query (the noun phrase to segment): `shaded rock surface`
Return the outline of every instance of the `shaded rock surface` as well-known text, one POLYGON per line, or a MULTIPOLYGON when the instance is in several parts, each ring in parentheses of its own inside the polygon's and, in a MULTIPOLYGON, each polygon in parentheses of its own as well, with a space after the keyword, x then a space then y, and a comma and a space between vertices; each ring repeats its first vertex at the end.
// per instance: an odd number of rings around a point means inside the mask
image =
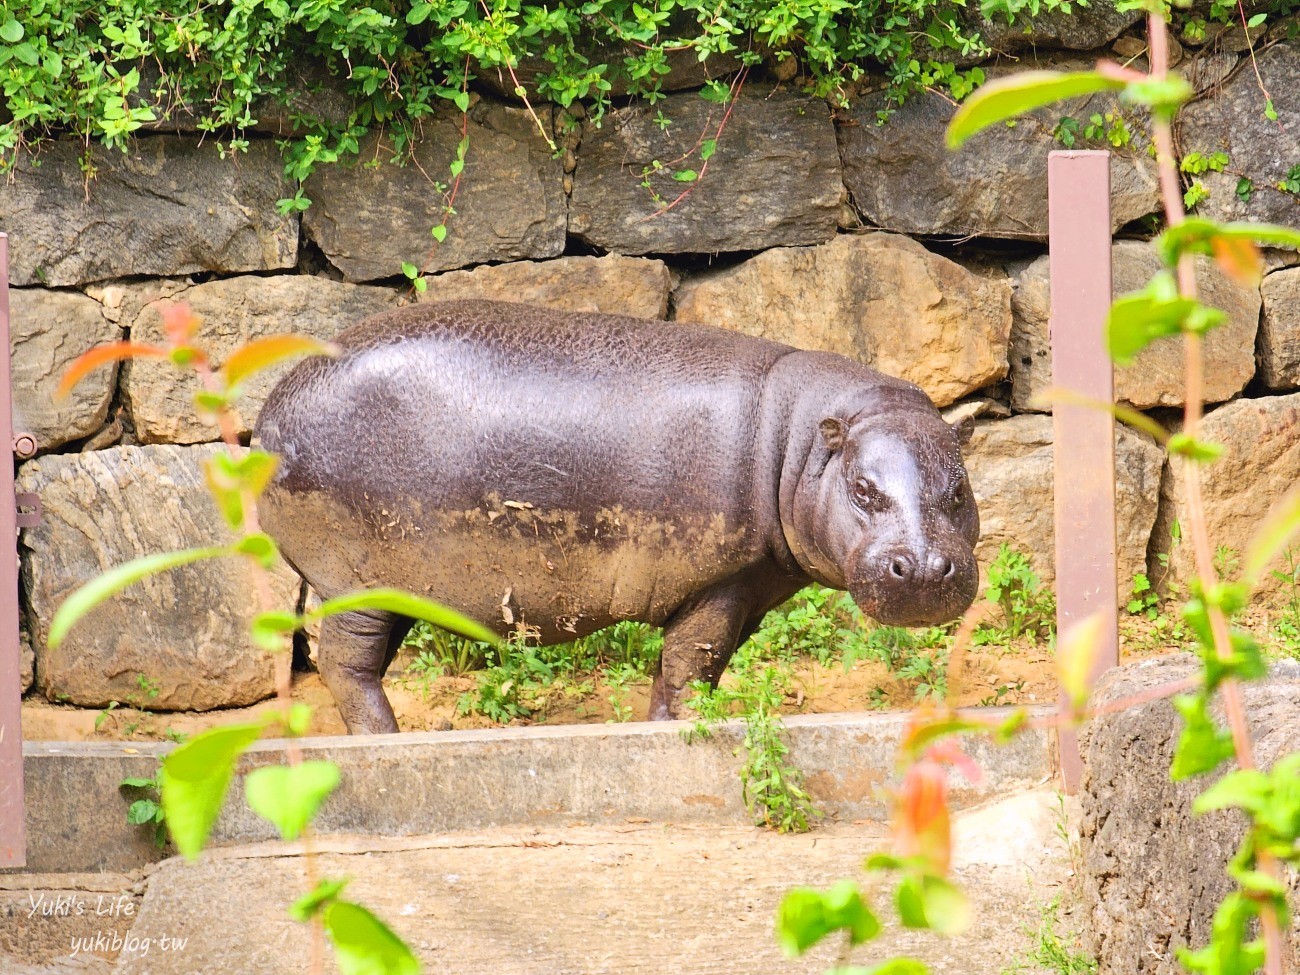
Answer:
MULTIPOLYGON (((350 284, 306 275, 270 277, 244 276, 213 281, 174 291, 168 298, 144 304, 129 324, 135 341, 154 343, 163 341, 162 310, 171 302, 184 302, 203 321, 196 340, 205 349, 213 366, 218 367, 241 345, 269 335, 297 333, 328 340, 361 319, 397 304, 397 293, 391 289, 350 284)), ((192 396, 201 388, 192 371, 176 369, 166 360, 137 359, 124 366, 123 388, 140 440, 146 443, 192 443, 219 439, 217 425, 197 417, 192 396)), ((250 433, 261 406, 274 383, 291 368, 294 359, 250 376, 242 385, 243 392, 237 404, 240 434, 250 433)))
POLYGON ((241 272, 293 267, 298 255, 298 222, 296 216, 280 216, 275 202, 295 193, 272 141, 250 140, 247 152, 223 161, 214 146, 170 135, 137 139, 127 154, 100 149, 91 151, 97 177, 87 185, 79 162, 84 148, 76 141, 56 140, 43 149, 38 164, 20 152, 13 180, 0 183, 0 228, 10 235, 11 283, 63 286, 133 275, 178 275, 204 271, 241 272))
MULTIPOLYGON (((1014 128, 997 126, 978 134, 954 152, 944 146, 944 132, 956 109, 949 100, 935 93, 921 92, 910 97, 903 106, 893 106, 885 92, 875 92, 855 99, 845 114, 837 118, 837 133, 846 184, 859 217, 872 226, 901 233, 1044 239, 1047 233, 1047 163, 1050 150, 1062 148, 1051 133, 1063 114, 1086 119, 1091 112, 1106 111, 1109 102, 1100 96, 1081 102, 1077 99, 1019 120, 1014 128), (877 124, 877 112, 895 110, 887 124, 877 124)), ((1159 208, 1155 164, 1138 150, 1114 150, 1111 160, 1112 223, 1115 229, 1159 208)))
MULTIPOLYGON (((45 511, 42 525, 22 531, 23 586, 30 611, 39 688, 49 699, 100 708, 115 700, 162 710, 199 710, 248 704, 273 694, 272 657, 250 646, 246 627, 256 609, 251 577, 243 559, 208 560, 149 577, 98 606, 82 619, 56 651, 46 641, 54 611, 72 591, 106 570, 143 555, 221 543, 230 537, 206 490, 201 466, 219 447, 125 446, 86 454, 49 456, 25 463, 19 470, 19 490, 40 492, 45 511)), ((272 593, 279 608, 296 605, 300 580, 283 564, 272 573, 272 593)))
POLYGON ((889 374, 917 383, 941 406, 1005 377, 1010 326, 1009 287, 1007 281, 982 277, 902 236, 872 233, 863 235, 841 235, 821 246, 771 249, 732 268, 700 274, 684 281, 673 296, 676 319, 718 325, 800 347, 846 355, 889 374))
POLYGON ((669 96, 656 107, 637 105, 608 113, 599 129, 588 123, 584 131, 569 209, 569 232, 588 244, 625 254, 743 251, 776 246, 821 243, 834 236, 842 190, 833 128, 825 101, 751 84, 736 102, 702 180, 682 182, 673 175, 703 170, 699 140, 714 138, 728 108, 691 94, 669 96), (673 122, 666 130, 655 123, 659 110, 673 122), (685 197, 666 210, 685 191, 685 197))
POLYGON ((662 261, 609 255, 602 257, 575 256, 540 262, 518 262, 443 273, 429 280, 428 290, 417 299, 423 302, 474 298, 531 303, 567 311, 596 312, 660 319, 667 317, 668 297, 676 276, 662 261))
MULTIPOLYGON (((1274 504, 1300 480, 1300 394, 1236 400, 1208 413, 1200 430, 1201 439, 1224 445, 1224 453, 1215 463, 1201 466, 1202 493, 1209 536, 1215 546, 1225 545, 1241 554, 1274 504)), ((1170 553, 1171 578, 1186 580, 1195 575, 1194 556, 1187 538, 1188 512, 1185 480, 1181 464, 1168 464, 1162 481, 1160 518, 1153 536, 1153 552, 1170 553), (1182 527, 1183 542, 1173 545, 1170 531, 1176 520, 1182 527)), ((1266 576, 1260 587, 1266 590, 1280 585, 1279 581, 1266 576)))
MULTIPOLYGON (((1131 975, 1172 975, 1185 971, 1173 956, 1177 947, 1201 948, 1208 941, 1213 913, 1223 896, 1235 887, 1223 869, 1240 843, 1244 821, 1235 811, 1192 816, 1191 801, 1214 780, 1208 776, 1178 783, 1169 781, 1169 767, 1183 723, 1167 700, 1154 700, 1091 720, 1082 740, 1085 768, 1081 791, 1083 871, 1080 883, 1086 945, 1099 962, 1101 972, 1131 975)), ((1245 700, 1257 764, 1265 769, 1283 755, 1300 749, 1300 664, 1288 661, 1276 665, 1269 680, 1245 686, 1245 700)), ((1182 679, 1196 671, 1190 654, 1151 659, 1110 671, 1101 681, 1092 702, 1095 708, 1182 679)), ((1296 971, 1300 920, 1291 931, 1292 957, 1283 964, 1283 971, 1296 971)), ((1291 898, 1300 893, 1300 880, 1291 875, 1291 898)))
MULTIPOLYGON (((435 183, 444 184, 449 195, 454 181, 449 171, 461 138, 460 115, 443 114, 424 121, 411 161, 401 167, 392 162, 392 145, 371 135, 361 146, 360 160, 379 160, 377 165, 320 166, 304 183, 304 192, 314 203, 303 215, 303 229, 350 282, 401 276, 403 261, 433 272, 482 262, 558 256, 564 250, 566 221, 562 163, 553 157, 535 122, 527 111, 481 102, 470 110, 468 153, 454 203, 456 214, 446 219, 447 238, 440 244, 430 235, 432 227, 444 224, 446 197, 435 183)), ((544 126, 551 127, 551 111, 538 112, 544 126)))
POLYGON ((1295 225, 1300 214, 1296 196, 1276 188, 1297 162, 1295 133, 1300 126, 1300 40, 1286 40, 1257 52, 1253 62, 1259 69, 1260 82, 1248 65, 1210 95, 1189 105, 1178 115, 1178 135, 1183 153, 1225 151, 1230 157, 1228 172, 1207 172, 1199 177, 1211 195, 1196 208, 1199 215, 1218 220, 1250 220, 1295 225), (1236 192, 1240 177, 1249 177, 1255 188, 1248 201, 1243 201, 1236 192), (1270 120, 1264 115, 1266 99, 1259 82, 1271 95, 1278 120, 1270 120))
POLYGON ((1261 320, 1258 348, 1258 360, 1260 379, 1271 389, 1282 390, 1300 388, 1300 268, 1287 268, 1268 275, 1261 285, 1264 312, 1261 320))
POLYGON ((15 431, 33 434, 43 452, 95 432, 105 422, 118 373, 115 365, 105 366, 86 377, 59 403, 52 398, 67 366, 79 355, 97 345, 119 339, 121 330, 102 314, 99 302, 75 292, 15 288, 10 291, 11 369, 15 431))
MULTIPOLYGON (((1020 415, 1004 421, 978 422, 964 458, 979 509, 982 536, 975 552, 984 565, 992 560, 1003 542, 1027 555, 1044 584, 1055 580, 1053 456, 1053 428, 1050 416, 1020 415)), ((1157 514, 1163 451, 1149 436, 1118 424, 1116 442, 1117 503, 1117 578, 1120 594, 1128 593, 1134 573, 1145 571, 1147 546, 1157 514)))
POLYGON ((24 630, 20 635, 20 693, 26 693, 32 686, 34 679, 34 671, 35 659, 29 635, 24 630))
MULTIPOLYGON (((1209 259, 1197 261, 1197 279, 1203 301, 1228 313, 1228 322, 1207 336, 1204 396, 1208 402, 1223 402, 1240 392, 1255 373, 1255 338, 1259 323, 1261 302, 1258 290, 1234 283, 1209 259)), ((1011 344, 1012 403, 1015 410, 1048 409, 1033 402, 1052 385, 1050 334, 1050 260, 1045 254, 1019 273, 1012 302, 1014 317, 1011 344)), ((1115 391, 1117 399, 1142 409, 1160 406, 1181 406, 1184 401, 1184 356, 1182 342, 1163 339, 1144 350, 1130 366, 1115 368, 1115 391)), ((1112 247, 1113 294, 1117 296, 1142 289, 1163 266, 1151 244, 1138 241, 1116 241, 1112 247)))

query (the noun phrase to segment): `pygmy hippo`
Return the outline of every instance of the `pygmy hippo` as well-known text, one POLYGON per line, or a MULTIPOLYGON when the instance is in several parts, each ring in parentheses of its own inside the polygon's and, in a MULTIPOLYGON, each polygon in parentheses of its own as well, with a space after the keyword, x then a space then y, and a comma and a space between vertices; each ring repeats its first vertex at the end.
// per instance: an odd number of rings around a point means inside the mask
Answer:
MULTIPOLYGON (((544 645, 569 640, 626 619, 664 626, 664 648, 652 692, 650 718, 678 717, 693 679, 716 683, 733 653, 772 608, 812 581, 849 592, 868 617, 904 627, 939 623, 961 615, 976 595, 978 515, 960 453, 961 439, 919 388, 833 354, 804 351, 715 327, 546 310, 519 304, 475 300, 414 305, 367 319, 339 336, 340 356, 302 361, 275 387, 260 415, 255 434, 282 462, 261 503, 261 519, 291 564, 326 598, 367 586, 395 586, 435 599, 504 633, 526 623, 544 645)), ((394 715, 379 682, 412 621, 386 612, 357 612, 329 618, 320 634, 320 670, 351 733, 397 731, 394 715)))

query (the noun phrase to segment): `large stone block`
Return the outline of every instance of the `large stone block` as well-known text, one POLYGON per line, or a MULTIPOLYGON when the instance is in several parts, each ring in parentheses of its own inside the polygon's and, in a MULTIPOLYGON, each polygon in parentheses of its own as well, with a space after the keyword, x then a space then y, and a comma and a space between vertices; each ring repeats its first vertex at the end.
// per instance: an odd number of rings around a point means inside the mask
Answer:
POLYGON ((1200 215, 1218 220, 1254 220, 1293 225, 1298 221, 1295 195, 1279 191, 1276 186, 1300 160, 1295 134, 1300 125, 1300 41, 1291 40, 1264 47, 1251 59, 1259 73, 1259 80, 1249 64, 1206 96, 1188 105, 1178 116, 1179 147, 1183 153, 1225 151, 1230 156, 1229 172, 1208 172, 1199 177, 1211 195, 1196 208, 1200 215), (1254 191, 1246 202, 1235 191, 1242 175, 1252 180, 1254 191), (1264 115, 1266 100, 1260 84, 1271 96, 1278 120, 1270 120, 1264 115))
POLYGON ((15 430, 34 434, 42 451, 93 434, 106 420, 117 377, 117 368, 111 365, 95 371, 76 386, 64 400, 56 403, 52 396, 69 364, 79 355, 97 345, 119 339, 121 329, 102 314, 101 305, 93 299, 74 292, 14 288, 10 291, 11 363, 15 430))
MULTIPOLYGON (((198 710, 250 704, 274 692, 273 662, 269 655, 250 646, 247 628, 257 604, 247 562, 231 558, 205 561, 149 577, 101 604, 80 621, 57 650, 47 644, 50 623, 56 609, 76 589, 107 569, 148 554, 226 542, 231 536, 206 490, 202 465, 220 447, 128 446, 76 455, 53 455, 25 463, 19 470, 19 490, 39 492, 45 510, 42 525, 21 532, 22 568, 39 688, 49 699, 100 708, 113 699, 163 710, 198 710), (141 684, 141 674, 158 690, 154 697, 141 684)), ((299 578, 282 564, 271 573, 271 590, 277 608, 296 606, 299 578)))
MULTIPOLYGON (((1223 445, 1224 453, 1216 462, 1200 467, 1204 510, 1211 544, 1243 552, 1270 510, 1300 479, 1300 394, 1236 400, 1207 414, 1200 430, 1200 438, 1223 445)), ((1194 557, 1188 537, 1189 515, 1183 464, 1171 463, 1166 467, 1161 488, 1160 514, 1153 538, 1154 552, 1169 553, 1172 579, 1188 580, 1195 575, 1194 557), (1172 540, 1173 522, 1180 523, 1183 540, 1175 545, 1172 540)), ((1267 590, 1280 584, 1267 576, 1260 586, 1267 590)))
POLYGON ((974 390, 998 382, 1006 375, 1010 314, 1008 282, 977 275, 905 237, 880 233, 840 236, 821 246, 772 249, 730 269, 704 273, 685 280, 673 296, 677 319, 719 325, 804 348, 845 354, 884 372, 919 384, 941 407, 974 390))
MULTIPOLYGON (((163 340, 162 310, 172 303, 184 302, 203 323, 196 340, 218 368, 238 346, 268 335, 294 332, 328 340, 363 318, 396 305, 398 295, 392 289, 354 285, 304 274, 269 277, 247 276, 223 279, 189 287, 143 305, 130 322, 133 340, 156 344, 163 340)), ((163 360, 137 359, 124 368, 123 391, 141 442, 195 443, 220 438, 216 424, 197 418, 192 397, 200 387, 192 371, 180 370, 163 360)), ((238 404, 240 433, 249 432, 271 387, 292 365, 284 363, 253 375, 242 384, 243 393, 238 404)))
MULTIPOLYGON (((855 99, 836 125, 845 182, 860 218, 873 226, 902 233, 1042 239, 1047 235, 1047 153, 1061 147, 1051 133, 1063 114, 1086 119, 1090 113, 1110 110, 1108 98, 1076 99, 1018 120, 1014 129, 999 125, 978 134, 955 152, 946 148, 943 135, 956 107, 939 93, 919 92, 897 107, 882 90, 855 99), (880 125, 877 113, 893 110, 892 118, 880 125)), ((1160 208, 1157 179, 1153 161, 1138 150, 1115 150, 1111 160, 1112 221, 1114 229, 1160 208)))
POLYGON ((420 302, 476 298, 531 303, 567 311, 608 313, 658 319, 665 318, 675 275, 662 261, 613 255, 601 257, 575 256, 540 262, 523 261, 444 273, 430 279, 428 290, 419 297, 420 302))
POLYGON ((295 192, 272 141, 251 140, 247 152, 222 160, 214 146, 171 135, 136 139, 128 154, 99 149, 91 150, 96 177, 87 184, 80 163, 85 148, 77 141, 59 140, 50 143, 36 159, 20 153, 13 180, 0 183, 0 227, 10 235, 11 280, 14 284, 62 286, 135 275, 178 275, 204 271, 239 272, 293 267, 298 257, 298 222, 296 216, 280 216, 275 203, 295 192))
POLYGON ((1270 389, 1285 390, 1300 388, 1300 268, 1287 268, 1268 275, 1262 283, 1263 312, 1258 343, 1258 361, 1260 378, 1270 389))
MULTIPOLYGON (((1096 717, 1087 726, 1082 740, 1085 768, 1081 791, 1082 817, 1081 926, 1089 953, 1098 960, 1102 972, 1129 975, 1174 975, 1185 971, 1173 955, 1178 947, 1202 948, 1208 941, 1214 912, 1222 898, 1236 887, 1224 869, 1241 842, 1244 820, 1232 810, 1194 816, 1191 806, 1195 796, 1212 783, 1207 777, 1172 783, 1168 771, 1183 724, 1165 697, 1096 717)), ((1268 680, 1245 686, 1245 708, 1254 741, 1254 758, 1266 770, 1281 756, 1300 749, 1300 665, 1288 660, 1275 666, 1268 680)), ((1191 675, 1197 670, 1189 655, 1151 659, 1110 671, 1099 684, 1092 703, 1099 708, 1124 699, 1133 700, 1191 675)), ((1289 958, 1283 960, 1282 971, 1294 972, 1300 962, 1300 918, 1298 914, 1290 933, 1289 958)), ((1292 904, 1300 894, 1300 878, 1292 871, 1289 884, 1292 904)))
MULTIPOLYGON (((1204 397, 1209 402, 1223 402, 1240 392, 1255 373, 1255 338, 1259 323, 1261 299, 1258 289, 1232 282, 1210 259, 1197 261, 1197 279, 1203 301, 1228 313, 1228 322, 1208 336, 1204 346, 1206 358, 1204 397)), ((1052 385, 1050 334, 1050 259, 1043 255, 1019 274, 1012 302, 1014 317, 1011 344, 1012 403, 1016 410, 1051 409, 1034 401, 1052 385)), ((1184 355, 1181 341, 1162 340, 1145 349, 1130 366, 1115 368, 1115 391, 1118 399, 1141 409, 1163 406, 1181 406, 1184 401, 1184 355)), ((1163 265, 1151 245, 1140 241, 1116 241, 1112 247, 1113 292, 1115 296, 1142 289, 1163 265)))
POLYGON ((835 235, 842 185, 829 110, 824 101, 756 85, 747 87, 733 107, 704 177, 697 182, 678 182, 673 174, 702 169, 698 142, 714 137, 728 107, 688 94, 669 96, 656 106, 636 105, 608 113, 599 128, 588 123, 579 152, 569 212, 569 230, 574 236, 597 247, 626 254, 744 251, 776 246, 821 243, 835 235), (660 113, 672 121, 665 129, 655 122, 660 113))
MULTIPOLYGON (((404 166, 393 163, 391 144, 372 134, 362 145, 359 159, 378 163, 320 166, 304 183, 304 193, 315 202, 303 217, 304 230, 349 281, 365 281, 401 275, 403 261, 418 265, 431 272, 484 262, 559 256, 564 249, 566 220, 562 162, 554 158, 528 111, 481 102, 470 110, 467 157, 444 242, 436 243, 430 229, 444 223, 445 197, 435 183, 452 186, 450 170, 461 135, 459 115, 443 114, 426 120, 412 149, 413 156, 404 166)), ((551 127, 551 111, 545 108, 539 113, 543 126, 551 127)))
MULTIPOLYGON (((1053 455, 1054 451, 1052 419, 1042 415, 1022 415, 999 421, 978 423, 964 456, 980 514, 981 538, 975 553, 987 565, 1003 543, 1027 555, 1042 580, 1050 584, 1055 578, 1053 455)), ((1134 573, 1145 571, 1147 546, 1157 514, 1163 451, 1149 436, 1118 424, 1116 440, 1117 504, 1117 580, 1121 594, 1129 592, 1134 573)))

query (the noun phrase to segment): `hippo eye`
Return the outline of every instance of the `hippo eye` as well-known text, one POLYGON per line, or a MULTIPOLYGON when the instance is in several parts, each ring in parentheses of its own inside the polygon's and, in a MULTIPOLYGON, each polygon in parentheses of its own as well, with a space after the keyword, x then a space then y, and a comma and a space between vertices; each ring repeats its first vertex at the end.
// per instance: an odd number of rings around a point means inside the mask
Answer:
POLYGON ((852 490, 854 499, 861 508, 868 510, 878 510, 886 507, 886 500, 873 481, 863 478, 859 478, 854 482, 852 490))

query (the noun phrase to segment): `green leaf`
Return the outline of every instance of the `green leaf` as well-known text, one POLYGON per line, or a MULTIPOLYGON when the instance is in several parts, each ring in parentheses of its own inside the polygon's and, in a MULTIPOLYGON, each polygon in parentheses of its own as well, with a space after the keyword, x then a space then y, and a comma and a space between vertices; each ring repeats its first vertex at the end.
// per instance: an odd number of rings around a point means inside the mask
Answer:
POLYGON ((456 93, 452 99, 457 108, 463 113, 468 112, 470 98, 468 92, 463 90, 456 93))
POLYGON ((1201 695, 1180 695, 1172 698, 1172 704, 1183 718, 1184 728, 1177 743, 1170 771, 1170 778, 1174 781, 1179 781, 1211 771, 1235 754, 1231 734, 1220 731, 1209 715, 1205 697, 1201 695))
POLYGON ((334 598, 326 601, 317 609, 304 617, 304 623, 314 622, 332 615, 363 610, 380 610, 428 622, 441 628, 476 641, 498 645, 501 639, 489 629, 461 614, 437 603, 396 589, 376 588, 334 598))
POLYGON ((279 557, 278 549, 273 540, 266 533, 256 532, 242 537, 234 546, 235 550, 242 554, 255 558, 265 568, 273 568, 279 557))
POLYGON ((1130 82, 1125 86, 1121 96, 1122 100, 1128 104, 1141 105, 1150 108, 1154 114, 1167 118, 1172 118, 1179 108, 1195 94, 1193 86, 1180 75, 1172 72, 1161 78, 1150 77, 1130 82))
POLYGON ((250 623, 250 641, 259 649, 272 653, 283 652, 290 648, 285 636, 301 628, 302 620, 297 614, 283 611, 269 611, 257 614, 250 623))
POLYGON ((1262 25, 1267 19, 1267 13, 1259 13, 1250 17, 1247 23, 1247 28, 1253 28, 1262 25))
POLYGON ((447 229, 445 224, 432 227, 431 232, 432 237, 439 243, 443 242, 446 238, 447 234, 447 229))
POLYGON ((1238 808, 1254 812, 1262 808, 1271 791, 1271 783, 1267 775, 1255 769, 1239 769, 1225 775, 1195 798, 1192 806, 1193 812, 1199 815, 1212 811, 1230 808, 1238 808))
POLYGON ((700 156, 702 161, 708 161, 715 153, 717 145, 716 139, 705 139, 700 146, 700 156))
POLYGON ((174 843, 183 856, 193 861, 201 852, 221 810, 239 757, 262 734, 264 723, 246 723, 215 728, 201 733, 166 756, 162 761, 163 775, 161 798, 166 821, 174 843))
POLYGON ((337 900, 338 896, 349 883, 349 879, 337 880, 322 879, 314 889, 297 900, 288 910, 289 915, 296 920, 304 922, 308 921, 324 906, 337 900))
POLYGON ((25 32, 22 24, 15 19, 11 17, 0 26, 0 39, 3 39, 6 43, 15 44, 22 40, 25 32))
POLYGON ((293 334, 283 334, 263 337, 242 345, 228 357, 221 369, 229 387, 233 388, 250 375, 279 364, 289 358, 302 355, 315 356, 336 356, 339 349, 330 343, 309 336, 293 334))
POLYGON ((335 900, 324 908, 323 917, 326 933, 334 944, 336 961, 342 975, 419 975, 422 967, 407 945, 385 924, 365 908, 347 901, 335 900))
POLYGON ((787 893, 778 907, 776 926, 777 937, 787 957, 798 957, 831 933, 841 930, 848 932, 850 944, 856 945, 875 938, 880 930, 880 923, 863 900, 860 891, 852 881, 843 880, 824 892, 810 888, 796 888, 787 893))
POLYGON ((127 814, 127 822, 132 825, 141 825, 153 822, 160 808, 159 804, 153 800, 145 798, 137 800, 130 805, 127 814))
POLYGON ((51 623, 47 643, 50 649, 57 649, 78 620, 107 599, 148 576, 202 560, 229 555, 230 549, 223 547, 205 547, 150 555, 132 561, 101 574, 77 590, 61 604, 51 623))
POLYGON ((957 110, 947 128, 946 141, 949 149, 955 149, 982 129, 1064 99, 1106 91, 1117 91, 1125 88, 1125 83, 1094 71, 1066 73, 1050 71, 1030 71, 1016 74, 987 84, 968 97, 957 110))
POLYGON ((1222 444, 1206 441, 1196 440, 1185 433, 1179 432, 1169 436, 1167 444, 1168 451, 1172 454, 1185 456, 1199 463, 1209 463, 1214 461, 1222 455, 1224 448, 1222 444))
POLYGON ((1266 246, 1300 251, 1300 231, 1285 226, 1261 223, 1237 222, 1222 224, 1200 217, 1189 217, 1181 223, 1164 231, 1155 241, 1157 250, 1166 265, 1173 268, 1184 253, 1214 255, 1214 240, 1243 240, 1266 246))
POLYGON ((415 279, 419 274, 419 270, 416 265, 408 262, 403 262, 401 266, 403 274, 409 279, 415 279))
POLYGON ((250 807, 257 814, 275 825, 284 840, 296 840, 325 800, 340 783, 340 771, 336 764, 326 761, 305 761, 296 765, 263 767, 250 772, 245 781, 245 794, 250 807))
POLYGON ((673 179, 680 182, 695 182, 698 178, 698 174, 695 170, 689 169, 677 171, 673 173, 673 179))
POLYGON ((1169 272, 1160 272, 1143 290, 1122 296, 1113 303, 1107 317, 1106 328, 1107 348, 1113 360, 1120 366, 1129 365, 1138 354, 1154 341, 1188 331, 1202 333, 1226 321, 1226 314, 1192 299, 1180 296, 1169 272))
POLYGON ((840 967, 829 970, 825 975, 930 975, 930 970, 927 965, 918 960, 904 957, 895 957, 870 967, 854 966, 840 967))
POLYGON ((158 783, 154 780, 135 777, 129 777, 124 779, 119 783, 120 787, 141 788, 156 788, 158 783))

